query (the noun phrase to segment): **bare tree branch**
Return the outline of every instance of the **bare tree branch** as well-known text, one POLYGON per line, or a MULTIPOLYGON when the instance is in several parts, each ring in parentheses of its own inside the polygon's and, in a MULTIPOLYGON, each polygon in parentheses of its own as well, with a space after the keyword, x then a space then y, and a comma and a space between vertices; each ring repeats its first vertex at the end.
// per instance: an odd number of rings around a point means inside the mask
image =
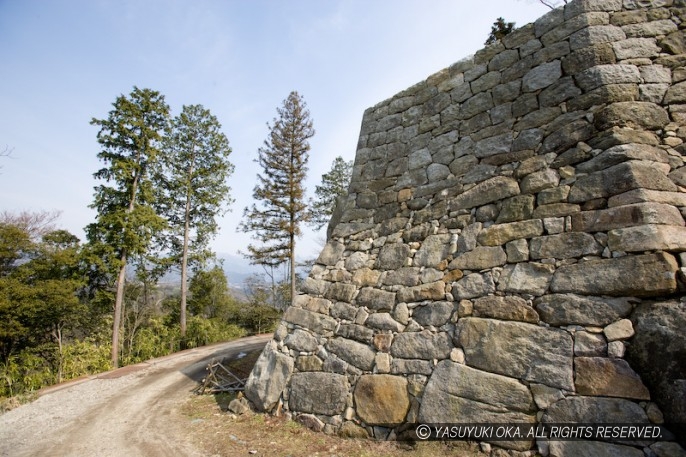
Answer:
MULTIPOLYGON (((0 157, 3 157, 12 158, 12 153, 14 149, 15 148, 9 148, 9 146, 5 145, 4 149, 0 150, 0 157)), ((0 169, 4 168, 1 165, 0 164, 0 169)))
MULTIPOLYGON (((548 1, 544 0, 539 0, 540 2, 551 9, 555 9, 559 4, 559 1, 555 2, 548 1)), ((562 0, 564 4, 567 4, 567 0, 562 0)))
POLYGON ((39 241, 45 235, 57 229, 55 223, 61 215, 61 211, 54 210, 50 211, 44 210, 35 212, 29 211, 22 211, 18 213, 7 211, 0 212, 0 224, 12 225, 20 227, 28 233, 34 241, 39 241))

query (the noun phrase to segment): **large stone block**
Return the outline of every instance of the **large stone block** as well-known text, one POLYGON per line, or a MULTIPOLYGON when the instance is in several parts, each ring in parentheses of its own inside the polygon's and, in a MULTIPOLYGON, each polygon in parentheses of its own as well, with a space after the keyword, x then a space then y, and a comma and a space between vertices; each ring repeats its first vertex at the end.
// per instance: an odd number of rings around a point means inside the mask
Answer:
POLYGON ((622 144, 607 149, 591 159, 576 166, 577 173, 591 173, 602 170, 626 161, 633 160, 641 160, 665 163, 669 163, 669 155, 663 150, 653 146, 644 144, 622 144))
POLYGON ((627 399, 580 396, 570 396, 555 403, 549 407, 541 421, 545 423, 556 423, 601 424, 605 423, 624 424, 650 424, 645 411, 636 403, 627 399))
POLYGON ((431 374, 433 370, 432 361, 426 360, 393 358, 391 365, 390 372, 393 374, 405 375, 412 374, 417 374, 427 376, 431 374))
POLYGON ((453 346, 452 346, 449 335, 445 332, 435 333, 426 330, 421 332, 407 332, 396 335, 391 346, 391 355, 398 358, 431 360, 436 359, 447 359, 453 346))
POLYGON ((665 295, 675 292, 677 288, 676 275, 678 265, 674 257, 666 253, 629 256, 610 259, 594 260, 560 267, 556 270, 550 285, 550 291, 557 293, 574 293, 588 295, 634 296, 647 297, 665 295))
POLYGON ((629 299, 625 298, 586 297, 573 294, 550 294, 538 298, 533 302, 542 320, 550 325, 559 326, 568 325, 605 326, 620 319, 628 316, 632 309, 632 305, 629 299))
POLYGON ((686 193, 676 192, 670 192, 642 189, 635 189, 612 197, 608 199, 608 207, 624 206, 635 203, 650 202, 666 204, 679 207, 683 207, 686 206, 686 193))
POLYGON ((491 272, 487 272, 483 274, 473 273, 461 279, 453 285, 452 292, 455 299, 467 299, 487 295, 495 292, 495 285, 491 272))
POLYGON ((557 186, 559 184, 560 178, 556 170, 547 168, 543 170, 532 173, 524 177, 520 185, 522 193, 533 194, 542 191, 542 190, 557 186))
POLYGON ((396 321, 389 313, 374 313, 369 316, 364 324, 375 329, 382 330, 387 330, 396 332, 400 332, 404 330, 405 326, 396 321))
POLYGON ((289 410, 305 413, 329 415, 341 414, 345 410, 349 387, 347 376, 333 373, 311 372, 296 373, 292 376, 289 399, 289 410))
MULTIPOLYGON (((445 424, 504 423, 533 424, 535 420, 532 397, 528 389, 517 380, 471 368, 465 365, 446 360, 439 363, 431 376, 424 393, 418 415, 418 422, 423 423, 445 424)), ((497 445, 511 449, 528 450, 533 440, 519 440, 517 441, 499 441, 497 445)))
POLYGON ((639 400, 650 400, 650 394, 638 375, 634 372, 626 361, 622 359, 599 357, 575 357, 575 382, 576 392, 581 395, 628 398, 639 400))
POLYGON ((629 39, 613 43, 613 46, 617 59, 621 60, 639 58, 649 58, 657 56, 660 52, 660 47, 657 46, 655 39, 647 38, 631 38, 629 39))
POLYGON ((449 206, 451 211, 462 209, 468 209, 511 197, 520 193, 519 183, 514 179, 502 176, 498 176, 482 182, 452 199, 449 206))
POLYGON ((328 299, 336 301, 351 302, 357 291, 357 287, 352 284, 347 284, 339 282, 333 282, 327 290, 324 296, 328 299))
POLYGON ((337 327, 336 332, 335 331, 336 336, 340 336, 347 339, 353 339, 361 342, 367 344, 371 344, 374 334, 374 330, 363 325, 343 323, 337 327))
POLYGON ((533 219, 524 221, 493 225, 481 231, 477 238, 478 242, 482 245, 489 246, 499 246, 516 239, 531 238, 543 234, 543 222, 539 219, 533 219))
POLYGON ((675 84, 669 88, 665 96, 664 104, 669 104, 686 103, 686 81, 679 83, 675 84))
POLYGON ((667 125, 670 121, 669 115, 665 109, 658 105, 650 102, 628 101, 613 103, 602 109, 595 116, 594 121, 596 128, 602 131, 616 126, 623 127, 632 127, 637 129, 654 130, 660 129, 667 125))
POLYGON ((555 269, 554 265, 531 262, 529 263, 518 263, 515 265, 507 265, 504 269, 498 286, 498 290, 508 293, 523 293, 538 296, 543 295, 547 290, 555 269))
POLYGON ((451 234, 443 234, 441 235, 429 235, 423 242, 421 247, 414 256, 413 265, 420 267, 436 267, 451 254, 451 234))
POLYGON ((567 390, 573 390, 573 342, 571 336, 565 331, 519 322, 507 322, 496 320, 470 317, 458 320, 456 331, 456 345, 463 348, 467 365, 483 370, 567 390))
POLYGON ((336 326, 336 320, 329 316, 298 308, 293 307, 289 307, 284 314, 283 319, 289 323, 299 325, 312 331, 319 334, 326 334, 332 332, 336 326))
POLYGON ((612 25, 594 25, 583 29, 575 33, 570 36, 570 49, 575 50, 585 48, 594 44, 619 41, 625 39, 626 35, 622 28, 612 25))
POLYGON ((608 231, 616 229, 653 224, 676 226, 684 226, 684 220, 680 213, 674 206, 656 203, 648 202, 615 207, 601 210, 579 212, 571 216, 572 230, 579 232, 591 232, 608 231))
POLYGON ((507 257, 505 252, 502 247, 498 246, 488 247, 490 246, 479 246, 470 251, 456 257, 449 265, 449 269, 476 270, 481 270, 503 265, 507 262, 507 257))
POLYGON ((686 227, 667 225, 643 225, 626 228, 613 230, 608 233, 608 247, 613 251, 638 252, 655 250, 674 251, 681 252, 686 251, 686 227))
POLYGON ((407 381, 405 377, 381 374, 382 375, 364 375, 360 377, 355 387, 353 398, 355 402, 357 415, 368 425, 382 425, 386 426, 403 423, 410 406, 410 401, 407 389, 407 381))
POLYGON ((627 351, 626 358, 650 388, 653 398, 664 414, 665 422, 672 424, 680 424, 672 431, 681 437, 680 442, 686 447, 686 362, 686 331, 686 303, 674 300, 659 303, 645 302, 638 306, 631 318, 634 323, 635 334, 627 351))
POLYGON ((388 271, 382 282, 386 285, 399 285, 409 287, 420 285, 420 268, 416 267, 404 267, 399 269, 391 271, 388 271))
POLYGON ((355 271, 352 276, 351 280, 353 284, 359 287, 368 287, 377 285, 381 276, 381 271, 375 270, 370 269, 365 267, 355 271))
POLYGON ((639 188, 673 192, 677 190, 676 186, 664 173, 657 169, 648 162, 636 161, 628 161, 577 179, 570 191, 568 198, 569 203, 579 203, 598 198, 605 198, 639 188))
POLYGON ((420 422, 431 423, 500 423, 504 422, 533 423, 531 414, 533 401, 530 393, 526 387, 516 380, 502 376, 473 369, 468 366, 445 360, 439 363, 428 382, 423 398, 418 417, 420 422))
POLYGON ((414 302, 428 300, 442 300, 445 296, 445 283, 442 281, 438 281, 411 287, 403 288, 397 292, 397 298, 398 302, 414 302))
POLYGON ((537 66, 532 69, 523 77, 522 84, 522 90, 525 92, 533 92, 549 86, 561 78, 562 74, 561 62, 559 60, 555 60, 537 66))
POLYGON ((324 265, 328 265, 333 266, 342 256, 346 246, 342 243, 337 241, 330 241, 325 245, 317 259, 316 263, 324 265))
POLYGON ((452 302, 440 301, 442 302, 428 302, 413 309, 412 317, 416 322, 423 326, 431 325, 432 326, 439 327, 447 323, 453 313, 454 307, 452 302))
POLYGON ((316 350, 318 346, 318 342, 316 338, 309 333, 303 330, 297 329, 295 331, 287 336, 284 342, 284 344, 290 348, 299 352, 311 352, 316 350))
POLYGON ((376 268, 383 270, 395 270, 404 266, 410 254, 410 249, 408 245, 401 243, 390 243, 383 246, 380 251, 376 264, 376 268))
POLYGON ((535 197, 532 195, 519 195, 503 201, 501 210, 495 223, 503 223, 519 221, 529 219, 531 218, 534 208, 535 197))
POLYGON ((538 219, 555 218, 568 216, 579 212, 581 207, 577 204, 563 203, 552 203, 538 206, 533 212, 532 216, 538 219))
POLYGON ((530 244, 530 255, 532 259, 539 259, 550 258, 563 259, 588 255, 598 255, 603 251, 603 247, 598 243, 592 235, 586 233, 570 232, 560 234, 532 238, 530 244))
POLYGON ((379 311, 392 309, 395 303, 396 295, 395 293, 374 288, 368 287, 361 289, 355 300, 358 306, 365 306, 369 309, 379 311))
POLYGON ((563 123, 546 137, 541 148, 540 152, 543 153, 553 152, 557 153, 565 151, 583 141, 589 140, 595 132, 593 125, 584 119, 579 119, 563 123))
POLYGON ((370 371, 373 367, 375 358, 375 351, 369 345, 357 342, 346 338, 337 337, 330 340, 326 346, 327 350, 336 355, 341 359, 362 370, 370 371))
POLYGON ((478 298, 473 301, 473 316, 478 317, 491 318, 503 320, 509 320, 527 322, 537 324, 539 320, 539 315, 525 300, 517 296, 487 296, 478 298))
POLYGON ((581 440, 577 441, 550 441, 549 448, 549 457, 583 456, 604 457, 645 457, 643 451, 637 448, 625 445, 608 443, 597 441, 590 441, 581 440))
MULTIPOLYGON (((445 405, 449 397, 458 397, 509 410, 530 413, 534 410, 533 399, 529 389, 516 379, 475 369, 463 364, 456 363, 449 360, 443 360, 437 365, 427 385, 424 397, 425 402, 429 397, 429 403, 434 395, 438 401, 442 397, 445 405)), ((481 422, 478 420, 470 420, 466 417, 454 417, 448 422, 481 422)), ((424 412, 419 414, 426 416, 443 413, 424 408, 424 412)))
POLYGON ((294 360, 290 357, 279 352, 273 341, 266 345, 253 369, 249 378, 246 383, 244 392, 246 397, 250 400, 258 411, 268 411, 272 409, 277 405, 282 393, 286 387, 294 368, 294 360))

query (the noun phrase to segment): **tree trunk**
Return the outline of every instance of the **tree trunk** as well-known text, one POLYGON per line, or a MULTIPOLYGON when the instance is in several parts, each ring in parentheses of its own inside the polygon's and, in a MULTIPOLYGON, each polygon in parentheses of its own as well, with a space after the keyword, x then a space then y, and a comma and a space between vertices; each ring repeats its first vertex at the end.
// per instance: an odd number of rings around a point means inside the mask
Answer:
POLYGON ((185 349, 186 344, 185 340, 187 328, 186 310, 187 306, 187 291, 188 287, 187 282, 187 270, 189 245, 190 217, 190 196, 187 194, 185 209, 184 234, 181 269, 181 287, 180 320, 181 349, 185 349))
POLYGON ((63 378, 64 364, 64 357, 62 339, 61 328, 60 324, 55 324, 55 328, 53 330, 53 336, 58 345, 58 364, 57 383, 61 383, 63 378))
POLYGON ((113 328, 112 343, 112 360, 113 368, 118 368, 119 364, 119 332, 121 324, 122 310, 124 291, 126 272, 126 268, 127 258, 126 251, 123 251, 121 258, 121 265, 118 276, 117 283, 117 288, 115 300, 113 328))
MULTIPOLYGON (((123 304, 125 286, 127 259, 127 249, 123 247, 120 261, 121 263, 117 281, 117 288, 115 302, 112 343, 112 358, 113 368, 118 368, 119 362, 119 332, 121 323, 123 304)), ((133 178, 131 189, 131 196, 127 210, 127 216, 134 210, 140 174, 136 173, 133 178)), ((139 165, 142 153, 138 150, 136 161, 139 165)))
POLYGON ((290 255, 290 305, 293 306, 295 299, 295 291, 296 287, 295 278, 295 235, 292 230, 290 237, 291 250, 290 255))

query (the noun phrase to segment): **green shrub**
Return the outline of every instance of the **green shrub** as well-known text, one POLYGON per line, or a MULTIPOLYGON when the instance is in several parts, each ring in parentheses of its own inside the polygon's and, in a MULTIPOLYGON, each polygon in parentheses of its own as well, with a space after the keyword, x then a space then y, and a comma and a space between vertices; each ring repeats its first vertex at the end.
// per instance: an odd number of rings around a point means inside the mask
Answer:
POLYGON ((230 324, 220 319, 209 319, 196 316, 192 316, 189 320, 187 328, 186 338, 187 348, 197 347, 219 342, 232 340, 246 335, 247 333, 245 329, 233 324, 230 324))
POLYGON ((81 376, 98 373, 110 370, 112 368, 111 359, 111 342, 100 342, 93 338, 87 338, 83 340, 75 340, 64 346, 63 351, 63 379, 66 380, 77 378, 81 376))

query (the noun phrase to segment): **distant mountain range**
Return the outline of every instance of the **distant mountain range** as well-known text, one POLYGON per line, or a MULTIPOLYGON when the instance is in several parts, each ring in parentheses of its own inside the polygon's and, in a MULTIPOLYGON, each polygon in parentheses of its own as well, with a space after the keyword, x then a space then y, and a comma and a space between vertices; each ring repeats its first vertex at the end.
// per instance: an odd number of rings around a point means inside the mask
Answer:
MULTIPOLYGON (((238 255, 228 254, 223 253, 218 255, 218 259, 222 262, 223 269, 227 277, 229 283, 232 288, 242 287, 245 280, 255 274, 260 274, 264 272, 261 267, 253 265, 246 259, 238 255)), ((174 269, 161 278, 160 283, 173 283, 180 281, 180 270, 174 269)))
MULTIPOLYGON (((249 277, 255 275, 265 275, 265 271, 262 267, 255 265, 251 265, 248 260, 239 255, 224 253, 219 253, 216 257, 220 260, 230 288, 236 297, 244 296, 245 282, 249 277)), ((172 287, 180 282, 180 270, 174 269, 161 278, 160 283, 168 285, 172 287)), ((309 271, 303 271, 299 270, 299 274, 307 275, 309 271)))

